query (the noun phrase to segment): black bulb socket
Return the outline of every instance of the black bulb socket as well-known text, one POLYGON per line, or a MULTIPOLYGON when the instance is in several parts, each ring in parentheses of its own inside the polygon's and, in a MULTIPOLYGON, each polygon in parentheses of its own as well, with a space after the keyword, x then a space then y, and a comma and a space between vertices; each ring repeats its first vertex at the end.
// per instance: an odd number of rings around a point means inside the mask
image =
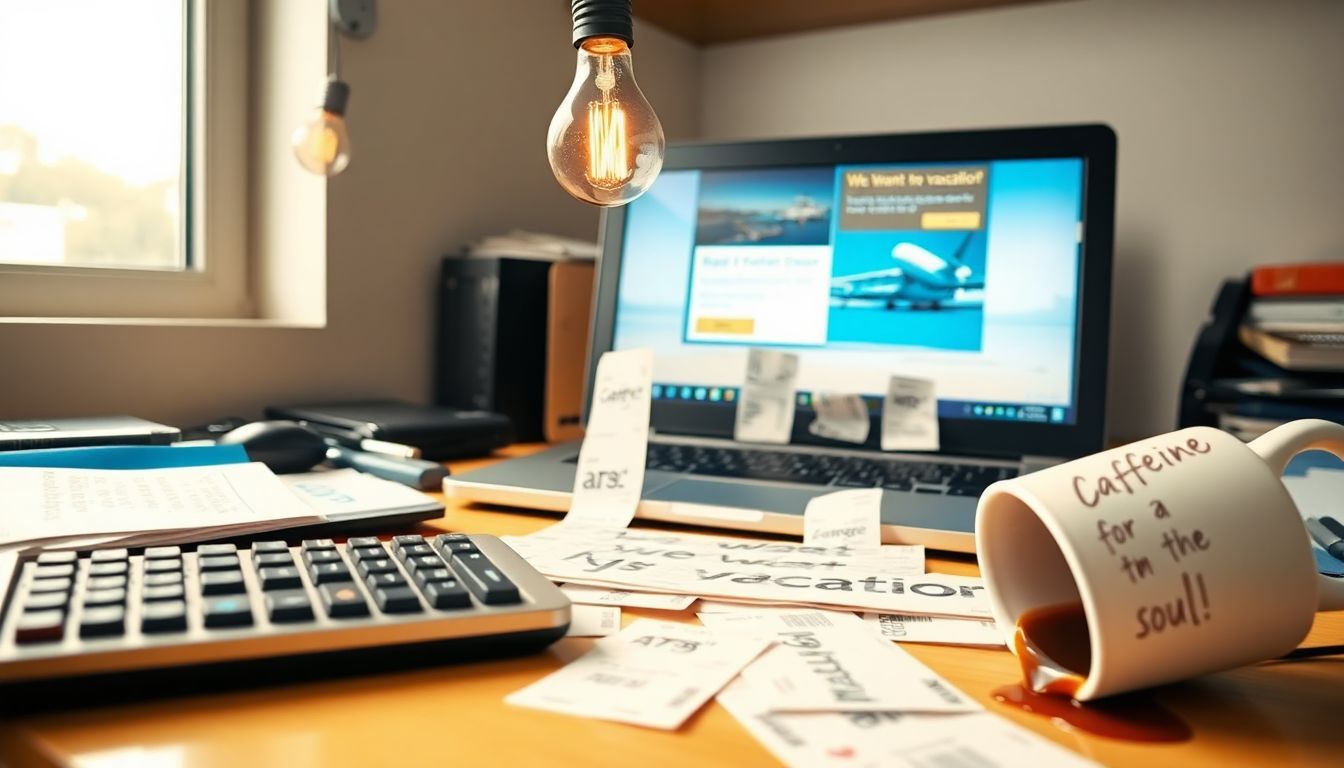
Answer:
POLYGON ((350 94, 350 88, 348 84, 336 78, 331 78, 327 82, 322 104, 322 111, 339 116, 345 116, 350 94))
POLYGON ((634 45, 632 12, 630 0, 572 0, 573 34, 573 43, 576 48, 580 47, 583 41, 591 38, 604 37, 620 39, 630 47, 634 45))

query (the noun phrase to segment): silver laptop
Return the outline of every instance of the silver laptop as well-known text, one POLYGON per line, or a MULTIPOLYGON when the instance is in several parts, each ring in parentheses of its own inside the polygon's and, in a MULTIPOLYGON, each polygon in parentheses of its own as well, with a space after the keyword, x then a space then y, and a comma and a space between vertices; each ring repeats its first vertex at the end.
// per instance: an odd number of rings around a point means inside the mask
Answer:
MULTIPOLYGON (((971 553, 976 500, 987 484, 1103 448, 1114 199, 1115 136, 1103 125, 672 146, 661 175, 644 197, 605 214, 589 369, 607 349, 651 348, 655 359, 650 445, 639 518, 800 535, 804 507, 814 496, 853 487, 883 487, 883 540, 971 553), (749 348, 765 346, 800 355, 796 416, 789 445, 760 445, 733 441, 733 426, 749 348), (880 451, 880 404, 892 374, 931 379, 935 388, 941 445, 937 452, 897 453, 880 451), (854 393, 869 401, 872 424, 867 442, 852 445, 812 435, 812 396, 819 392, 854 393)), ((444 486, 451 495, 488 503, 558 511, 568 510, 578 442, 453 477, 444 486)))

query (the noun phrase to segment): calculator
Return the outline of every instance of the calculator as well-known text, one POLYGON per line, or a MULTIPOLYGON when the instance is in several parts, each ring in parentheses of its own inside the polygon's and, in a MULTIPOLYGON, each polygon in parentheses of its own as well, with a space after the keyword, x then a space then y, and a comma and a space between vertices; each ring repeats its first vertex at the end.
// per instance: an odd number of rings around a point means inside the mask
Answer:
POLYGON ((0 690, 67 680, 89 691, 92 677, 113 677, 122 681, 158 671, 176 678, 209 669, 247 680, 249 667, 269 660, 271 669, 293 667, 297 661, 318 661, 316 668, 335 672, 349 661, 381 651, 418 665, 539 651, 565 634, 570 620, 570 602, 558 589, 497 537, 454 533, 435 536, 403 535, 384 541, 376 537, 306 540, 296 546, 283 541, 254 541, 250 545, 204 544, 195 547, 159 546, 136 550, 54 551, 21 556, 10 578, 0 615, 0 690))

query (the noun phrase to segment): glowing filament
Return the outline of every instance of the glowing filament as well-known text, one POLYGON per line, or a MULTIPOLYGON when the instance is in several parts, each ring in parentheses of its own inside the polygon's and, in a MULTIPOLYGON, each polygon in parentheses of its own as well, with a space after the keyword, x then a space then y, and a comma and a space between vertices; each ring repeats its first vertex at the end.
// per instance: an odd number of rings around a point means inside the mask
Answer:
POLYGON ((631 175, 628 151, 626 116, 618 101, 590 102, 588 116, 588 164, 586 176, 591 185, 603 188, 614 188, 625 183, 631 175))

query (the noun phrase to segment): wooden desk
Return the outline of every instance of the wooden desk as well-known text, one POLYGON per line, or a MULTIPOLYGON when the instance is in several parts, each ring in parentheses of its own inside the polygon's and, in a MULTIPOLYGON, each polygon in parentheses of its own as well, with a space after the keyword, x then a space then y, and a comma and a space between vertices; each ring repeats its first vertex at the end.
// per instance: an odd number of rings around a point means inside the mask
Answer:
MULTIPOLYGON (((776 761, 723 710, 712 702, 677 732, 669 733, 518 708, 503 704, 503 698, 588 650, 591 639, 564 639, 542 655, 233 693, 216 694, 38 716, 0 724, 0 765, 163 766, 216 766, 529 765, 773 765, 776 761)), ((1017 677, 1015 663, 1007 651, 907 645, 909 651, 994 712, 1105 764, 1150 766, 1339 765, 1344 741, 1344 658, 1263 664, 1168 687, 1158 698, 1194 726, 1195 738, 1181 745, 1140 745, 1075 734, 1058 729, 1043 719, 1003 708, 989 700, 988 691, 1017 677)), ((555 517, 469 508, 450 501, 445 517, 430 526, 438 530, 522 535, 554 522, 555 517)), ((1305 645, 1344 643, 1344 613, 1320 614, 1305 645)), ((972 575, 977 569, 969 558, 929 558, 931 570, 972 575)), ((693 609, 677 613, 625 609, 626 622, 642 616, 695 622, 693 609)), ((503 453, 518 456, 537 448, 519 445, 503 453)), ((481 465, 479 461, 454 465, 456 471, 481 465)))

